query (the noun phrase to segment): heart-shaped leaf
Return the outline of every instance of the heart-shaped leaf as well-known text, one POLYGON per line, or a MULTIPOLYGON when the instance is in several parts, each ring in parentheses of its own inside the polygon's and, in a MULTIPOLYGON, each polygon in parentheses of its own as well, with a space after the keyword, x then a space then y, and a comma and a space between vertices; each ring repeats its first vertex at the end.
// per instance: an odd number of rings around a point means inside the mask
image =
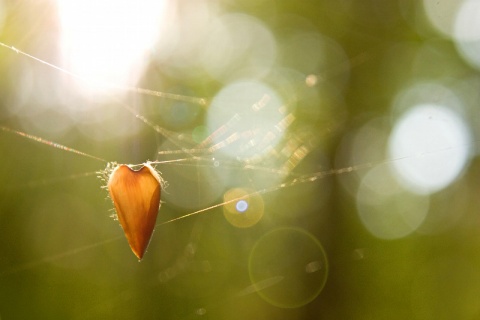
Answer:
POLYGON ((126 165, 119 165, 114 169, 110 175, 107 186, 112 200, 116 209, 117 215, 126 237, 133 252, 139 259, 142 259, 150 240, 155 224, 160 205, 160 199, 162 180, 156 171, 149 163, 145 163, 137 172, 126 165))

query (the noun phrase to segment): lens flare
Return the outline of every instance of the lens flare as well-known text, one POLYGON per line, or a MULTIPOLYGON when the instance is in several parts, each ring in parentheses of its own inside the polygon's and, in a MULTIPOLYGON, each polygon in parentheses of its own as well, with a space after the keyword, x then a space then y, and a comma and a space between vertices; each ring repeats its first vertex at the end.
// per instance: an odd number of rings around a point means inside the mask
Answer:
POLYGON ((229 223, 236 227, 243 228, 251 227, 259 222, 264 213, 264 205, 263 198, 252 190, 248 189, 235 188, 227 191, 224 195, 224 202, 228 202, 223 207, 224 216, 229 223))

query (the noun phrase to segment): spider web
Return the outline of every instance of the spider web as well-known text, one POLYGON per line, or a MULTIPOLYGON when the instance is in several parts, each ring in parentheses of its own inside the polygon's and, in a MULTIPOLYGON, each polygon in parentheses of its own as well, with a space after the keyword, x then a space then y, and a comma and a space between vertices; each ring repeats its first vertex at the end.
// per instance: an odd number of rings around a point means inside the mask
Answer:
MULTIPOLYGON (((210 134, 202 133, 194 139, 186 132, 172 131, 158 124, 157 110, 116 99, 112 100, 115 107, 139 124, 146 133, 138 134, 135 140, 147 139, 138 149, 150 148, 150 156, 145 157, 154 163, 168 184, 162 195, 162 204, 155 233, 147 253, 155 263, 156 283, 180 283, 179 287, 184 287, 193 274, 214 274, 222 279, 227 276, 222 272, 221 264, 233 253, 204 246, 217 237, 232 242, 232 235, 247 237, 246 243, 253 241, 255 236, 244 231, 250 229, 263 233, 278 226, 291 225, 296 219, 308 219, 309 212, 325 205, 331 188, 324 182, 327 177, 356 170, 372 164, 330 170, 325 155, 317 151, 322 148, 322 140, 331 138, 341 124, 340 119, 336 122, 326 121, 320 137, 295 124, 295 116, 283 105, 271 105, 268 94, 260 93, 244 114, 232 113, 210 134), (242 222, 233 225, 227 224, 221 210, 229 205, 253 198, 258 199, 266 209, 252 208, 257 211, 258 222, 246 225, 242 222), (257 114, 272 108, 281 115, 280 120, 262 132, 256 126, 239 127, 240 117, 244 121, 255 118, 257 114), (274 211, 268 208, 271 201, 278 201, 295 207, 296 216, 290 214, 290 209, 274 211), (223 152, 230 147, 238 156, 231 158, 223 152), (278 145, 270 143, 276 136, 282 136, 278 145), (226 193, 229 189, 235 191, 226 199, 226 193), (320 196, 312 199, 316 191, 320 196), (156 147, 151 149, 153 139, 156 147)), ((21 211, 24 219, 31 221, 28 228, 37 246, 24 237, 28 259, 16 255, 17 247, 12 247, 11 261, 5 262, 1 274, 5 277, 17 274, 41 272, 52 267, 68 268, 88 267, 92 260, 115 247, 114 252, 125 251, 113 260, 131 259, 128 247, 117 223, 107 218, 113 207, 95 176, 104 176, 111 164, 101 152, 87 153, 63 144, 9 127, 1 126, 7 147, 13 143, 20 146, 11 158, 11 167, 28 166, 24 174, 13 176, 4 191, 6 199, 11 195, 31 197, 26 208, 19 209, 16 204, 6 203, 5 208, 12 206, 14 211, 21 211), (102 220, 88 235, 72 236, 79 217, 90 227, 98 223, 91 220, 93 216, 102 220), (95 203, 80 210, 85 217, 69 216, 69 209, 79 214, 75 205, 84 206, 82 200, 86 195, 95 203), (62 197, 70 198, 62 203, 70 208, 54 213, 48 211, 62 197), (37 200, 42 208, 28 212, 37 200), (94 170, 71 170, 87 167, 94 170), (42 243, 39 238, 47 239, 42 243), (30 155, 23 157, 24 152, 30 155)), ((284 279, 278 276, 263 278, 255 284, 244 284, 233 297, 244 296, 274 286, 284 279)), ((135 94, 148 94, 150 99, 166 98, 175 101, 204 104, 205 99, 153 92, 133 87, 135 94)), ((9 46, 1 45, 59 71, 64 70, 9 46)), ((196 314, 204 313, 206 304, 195 309, 196 314)), ((79 140, 74 145, 88 145, 89 141, 79 140)), ((247 261, 246 256, 240 260, 247 261)))

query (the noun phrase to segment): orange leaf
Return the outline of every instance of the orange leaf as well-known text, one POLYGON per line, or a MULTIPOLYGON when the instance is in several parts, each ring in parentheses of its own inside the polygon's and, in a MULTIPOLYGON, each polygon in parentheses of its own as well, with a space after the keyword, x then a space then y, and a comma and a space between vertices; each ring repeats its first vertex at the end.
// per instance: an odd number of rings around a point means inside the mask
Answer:
POLYGON ((161 183, 161 179, 157 172, 152 168, 150 164, 146 163, 137 172, 126 165, 119 165, 114 169, 110 175, 107 186, 112 200, 116 209, 117 215, 133 253, 141 260, 151 239, 160 205, 161 183))

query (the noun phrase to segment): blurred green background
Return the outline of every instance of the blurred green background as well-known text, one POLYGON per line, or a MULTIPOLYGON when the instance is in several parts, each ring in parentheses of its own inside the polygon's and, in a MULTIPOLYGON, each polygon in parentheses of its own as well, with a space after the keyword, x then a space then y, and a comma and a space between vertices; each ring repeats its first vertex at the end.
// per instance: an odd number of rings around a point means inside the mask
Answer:
POLYGON ((0 1, 0 9, 0 67, 0 180, 0 319, 476 319, 480 318, 480 249, 477 147, 480 52, 480 7, 476 1, 232 1, 0 1), (112 218, 113 206, 99 177, 109 161, 138 164, 152 160, 169 186, 163 191, 158 223, 144 259, 140 263, 133 255, 117 221, 112 218), (101 160, 60 149, 53 142, 93 155, 101 160), (11 46, 63 69, 59 70, 16 51, 11 46), (137 88, 153 89, 154 94, 146 94, 137 88))

